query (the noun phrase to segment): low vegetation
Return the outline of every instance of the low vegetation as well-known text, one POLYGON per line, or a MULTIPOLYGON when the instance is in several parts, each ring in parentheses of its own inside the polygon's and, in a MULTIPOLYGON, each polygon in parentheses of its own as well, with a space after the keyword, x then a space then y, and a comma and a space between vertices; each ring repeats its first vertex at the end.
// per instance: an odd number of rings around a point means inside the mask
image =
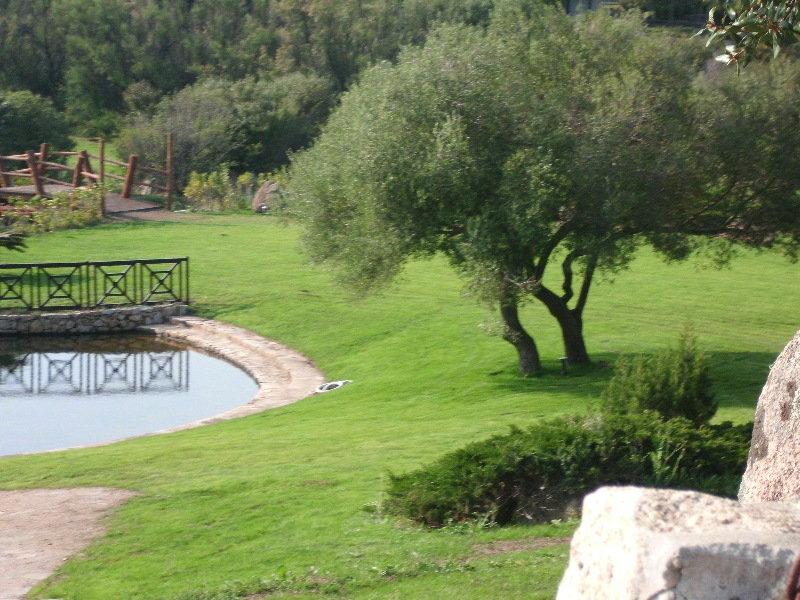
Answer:
POLYGON ((260 185, 265 182, 266 176, 246 172, 234 177, 227 165, 223 165, 214 171, 206 173, 191 173, 183 194, 186 205, 195 210, 204 211, 225 211, 245 209, 250 207, 253 198, 260 185))
POLYGON ((38 198, 19 200, 11 203, 18 211, 13 216, 8 216, 7 220, 17 233, 40 233, 65 229, 75 229, 97 224, 101 222, 102 216, 103 189, 98 186, 87 188, 82 188, 54 194, 49 198, 38 198))
POLYGON ((696 427, 687 419, 675 418, 665 421, 652 413, 622 415, 603 415, 547 421, 472 444, 446 455, 431 465, 405 475, 391 477, 385 509, 432 526, 472 519, 487 523, 544 522, 576 515, 579 504, 584 495, 603 485, 638 485, 693 489, 734 498, 746 463, 751 433, 751 426, 726 423, 696 427))

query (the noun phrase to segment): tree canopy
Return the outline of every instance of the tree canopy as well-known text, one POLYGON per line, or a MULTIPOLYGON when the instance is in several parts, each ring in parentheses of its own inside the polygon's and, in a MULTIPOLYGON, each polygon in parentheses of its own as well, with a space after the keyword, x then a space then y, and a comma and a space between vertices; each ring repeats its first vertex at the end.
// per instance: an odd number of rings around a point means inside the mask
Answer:
POLYGON ((698 43, 645 29, 636 14, 617 19, 598 13, 575 19, 545 8, 529 13, 511 8, 496 13, 488 32, 466 27, 440 27, 423 48, 406 49, 396 65, 382 64, 366 71, 357 85, 345 95, 313 148, 297 157, 292 166, 293 209, 307 222, 306 246, 314 258, 337 266, 344 281, 365 290, 392 279, 410 257, 441 252, 468 278, 471 287, 500 308, 505 338, 517 349, 523 373, 537 373, 541 368, 538 350, 518 311, 521 302, 541 301, 561 326, 567 357, 576 364, 590 360, 583 337, 583 316, 594 275, 626 267, 638 246, 646 242, 671 259, 682 259, 704 246, 727 250, 733 241, 759 247, 778 243, 796 255, 800 233, 800 163, 794 151, 800 141, 800 128, 781 125, 799 120, 800 68, 785 62, 738 79, 717 69, 703 70, 707 57, 698 43), (740 143, 742 134, 751 136, 747 150, 740 143))

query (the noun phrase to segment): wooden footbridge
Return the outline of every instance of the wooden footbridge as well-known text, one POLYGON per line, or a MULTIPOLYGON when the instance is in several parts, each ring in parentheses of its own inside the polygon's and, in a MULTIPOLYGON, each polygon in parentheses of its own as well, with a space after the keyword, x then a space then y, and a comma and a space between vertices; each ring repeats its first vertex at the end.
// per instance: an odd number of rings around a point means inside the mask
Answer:
POLYGON ((2 205, 14 198, 31 198, 35 197, 50 198, 57 194, 84 187, 100 185, 111 187, 110 181, 116 181, 120 191, 114 192, 106 191, 103 209, 104 214, 161 208, 158 203, 132 199, 134 187, 140 184, 145 185, 158 195, 163 195, 165 208, 171 210, 174 191, 173 150, 173 137, 168 135, 167 142, 166 163, 163 169, 141 165, 137 155, 131 155, 126 163, 105 157, 105 141, 99 140, 99 155, 93 155, 85 151, 49 151, 48 144, 42 143, 38 152, 31 150, 14 155, 0 156, 0 213, 5 212, 2 205), (124 169, 124 176, 107 171, 108 164, 124 169), (74 166, 68 166, 67 161, 74 162, 74 166), (163 180, 163 184, 156 180, 163 180))

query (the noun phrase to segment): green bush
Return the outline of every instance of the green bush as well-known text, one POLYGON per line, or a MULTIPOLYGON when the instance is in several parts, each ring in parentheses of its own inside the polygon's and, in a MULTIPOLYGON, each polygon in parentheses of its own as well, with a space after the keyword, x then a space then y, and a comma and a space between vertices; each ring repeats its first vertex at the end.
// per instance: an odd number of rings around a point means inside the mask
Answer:
POLYGON ((195 210, 208 211, 225 211, 249 208, 252 200, 259 186, 263 183, 265 176, 252 173, 242 173, 238 177, 234 177, 226 163, 213 171, 206 173, 200 173, 192 172, 183 193, 188 205, 195 210))
POLYGON ((99 223, 102 219, 102 205, 103 187, 91 187, 54 194, 52 198, 37 198, 21 200, 13 202, 15 206, 32 209, 30 213, 11 219, 15 230, 20 233, 39 233, 64 229, 73 229, 85 227, 99 223))
POLYGON ((707 357, 698 351, 695 338, 687 332, 680 338, 678 347, 653 355, 623 359, 617 364, 614 376, 603 393, 603 406, 605 411, 615 413, 654 411, 666 418, 683 417, 698 425, 709 421, 717 411, 718 405, 713 393, 707 357))
POLYGON ((642 485, 694 489, 725 496, 734 496, 747 459, 751 426, 734 426, 729 423, 697 427, 688 420, 680 418, 665 421, 653 413, 553 419, 472 444, 444 456, 432 464, 404 475, 391 475, 385 510, 433 526, 471 519, 480 519, 499 524, 522 521, 540 522, 563 517, 575 509, 584 495, 602 485, 642 485))

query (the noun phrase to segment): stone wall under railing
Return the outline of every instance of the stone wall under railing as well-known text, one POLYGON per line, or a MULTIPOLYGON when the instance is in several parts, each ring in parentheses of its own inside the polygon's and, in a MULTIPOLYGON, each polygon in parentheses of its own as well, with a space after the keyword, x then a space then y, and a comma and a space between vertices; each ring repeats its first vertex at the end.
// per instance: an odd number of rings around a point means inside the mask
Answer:
POLYGON ((0 336, 39 335, 58 335, 104 333, 135 330, 140 327, 168 322, 170 318, 187 314, 187 305, 177 303, 152 305, 109 307, 68 311, 0 314, 0 336))

